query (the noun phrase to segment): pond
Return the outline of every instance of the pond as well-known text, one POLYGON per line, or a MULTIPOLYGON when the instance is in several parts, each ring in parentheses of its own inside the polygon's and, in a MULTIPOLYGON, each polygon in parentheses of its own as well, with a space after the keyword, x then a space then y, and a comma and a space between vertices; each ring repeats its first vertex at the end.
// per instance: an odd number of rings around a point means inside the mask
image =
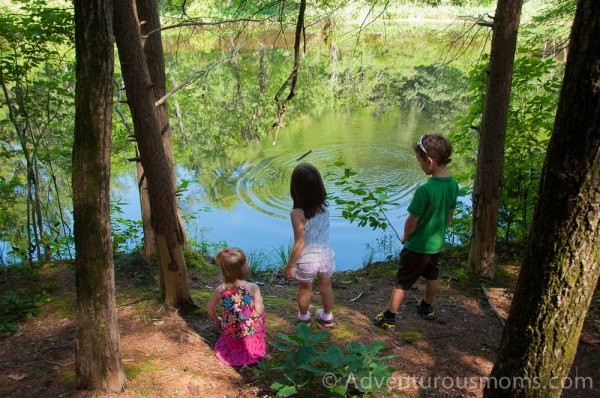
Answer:
MULTIPOLYGON (((406 210, 415 189, 426 178, 416 162, 411 146, 421 135, 432 131, 432 122, 425 114, 409 108, 403 109, 372 107, 349 112, 336 111, 326 112, 317 117, 301 117, 282 130, 275 146, 270 138, 254 143, 239 151, 230 162, 234 162, 233 171, 224 176, 221 169, 196 171, 178 167, 178 180, 191 180, 179 202, 184 214, 194 214, 196 218, 186 222, 186 231, 194 241, 226 242, 229 246, 238 246, 251 255, 261 255, 275 262, 274 253, 282 247, 286 250, 293 244, 293 234, 289 218, 292 202, 289 193, 289 181, 292 169, 299 163, 296 159, 311 151, 302 161, 313 163, 324 175, 329 164, 341 161, 352 167, 362 181, 366 182, 369 188, 395 186, 390 192, 389 199, 399 204, 385 213, 400 234, 407 214, 406 210), (217 195, 199 181, 213 178, 218 184, 211 189, 219 191, 217 195)), ((390 229, 383 231, 351 224, 341 216, 341 211, 330 200, 331 218, 331 240, 338 270, 347 270, 361 267, 370 260, 381 259, 398 250, 399 244, 390 229)), ((112 195, 124 197, 128 205, 123 208, 128 219, 141 219, 136 189, 125 190, 112 195)), ((333 180, 325 179, 326 188, 329 195, 344 196, 333 180)), ((135 176, 120 176, 131 181, 120 186, 135 187, 135 176)))
MULTIPOLYGON (((426 178, 416 162, 411 146, 422 134, 435 132, 446 133, 439 117, 434 121, 431 114, 453 117, 464 93, 466 69, 438 63, 447 55, 445 33, 411 29, 396 35, 365 34, 359 47, 354 39, 336 45, 308 39, 309 53, 303 55, 296 97, 292 100, 275 146, 272 135, 264 137, 276 114, 272 99, 289 74, 291 54, 289 49, 268 37, 246 41, 237 58, 210 73, 169 100, 171 106, 176 101, 180 116, 171 120, 175 133, 173 137, 177 179, 180 184, 185 181, 186 188, 179 200, 187 234, 198 246, 209 247, 212 255, 220 243, 242 248, 256 262, 265 267, 282 266, 278 252, 288 252, 294 242, 289 214, 292 204, 289 192, 290 175, 299 158, 311 151, 302 161, 314 163, 324 176, 332 163, 342 161, 358 173, 356 177, 372 188, 391 187, 389 200, 398 204, 385 213, 400 236, 413 192, 426 178), (254 131, 262 140, 249 139, 244 146, 229 138, 236 133, 246 137, 254 131)), ((331 240, 338 270, 356 269, 369 262, 397 255, 401 246, 392 230, 377 230, 352 224, 341 216, 341 211, 331 199, 331 240)), ((213 44, 194 36, 177 54, 166 52, 171 84, 184 80, 203 66, 227 56, 229 40, 215 40, 213 44)), ((140 211, 133 169, 114 178, 112 197, 128 203, 122 209, 124 218, 140 220, 140 211)), ((334 179, 326 179, 326 189, 330 195, 345 197, 334 179)), ((465 65, 470 62, 466 56, 460 59, 465 65)))

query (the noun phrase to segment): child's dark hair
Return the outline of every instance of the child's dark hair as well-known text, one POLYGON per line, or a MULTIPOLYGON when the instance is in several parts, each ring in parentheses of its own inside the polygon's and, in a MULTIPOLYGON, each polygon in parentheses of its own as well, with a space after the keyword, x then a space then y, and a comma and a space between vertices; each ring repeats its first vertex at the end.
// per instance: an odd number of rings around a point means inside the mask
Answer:
POLYGON ((219 251, 216 256, 216 263, 220 268, 222 276, 224 288, 228 289, 233 288, 235 283, 238 279, 245 280, 244 267, 247 262, 247 257, 241 249, 237 248, 224 248, 219 251))
POLYGON ((424 159, 429 157, 436 161, 438 165, 446 165, 451 162, 452 146, 448 139, 439 134, 425 134, 413 146, 414 151, 420 155, 424 159))
POLYGON ((303 210, 306 218, 309 219, 313 217, 318 213, 324 212, 327 204, 326 199, 327 196, 323 181, 319 172, 313 164, 303 163, 295 167, 292 173, 290 187, 290 193, 293 200, 293 208, 299 208, 303 210))

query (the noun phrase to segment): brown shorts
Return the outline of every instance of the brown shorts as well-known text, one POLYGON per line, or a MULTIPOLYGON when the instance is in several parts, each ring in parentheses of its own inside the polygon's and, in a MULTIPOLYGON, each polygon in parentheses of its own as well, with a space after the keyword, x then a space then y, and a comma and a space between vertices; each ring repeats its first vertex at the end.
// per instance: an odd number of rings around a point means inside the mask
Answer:
POLYGON ((438 272, 437 264, 441 253, 432 254, 416 253, 404 248, 403 248, 400 254, 400 263, 396 278, 396 288, 404 290, 408 290, 417 280, 421 276, 428 280, 437 280, 439 271, 438 272))

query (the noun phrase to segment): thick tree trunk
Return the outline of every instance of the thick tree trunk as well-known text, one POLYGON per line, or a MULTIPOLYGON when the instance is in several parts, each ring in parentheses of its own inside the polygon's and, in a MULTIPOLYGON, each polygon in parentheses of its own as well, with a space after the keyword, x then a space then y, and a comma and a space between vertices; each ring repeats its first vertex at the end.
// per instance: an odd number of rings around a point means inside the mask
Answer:
POLYGON ((77 79, 75 128, 73 154, 73 184, 74 228, 76 251, 76 378, 77 390, 102 390, 112 392, 122 391, 126 382, 120 355, 115 302, 115 290, 110 221, 110 168, 114 51, 112 41, 112 0, 76 0, 75 5, 76 73, 77 79))
MULTIPOLYGON (((150 79, 153 86, 154 100, 157 101, 166 95, 166 79, 163 46, 160 32, 157 32, 146 38, 143 47, 146 58, 150 79)), ((157 0, 136 0, 137 7, 138 19, 141 25, 141 33, 143 34, 161 28, 160 19, 157 0)), ((162 136, 163 143, 169 164, 174 164, 173 160, 171 136, 172 136, 172 130, 169 121, 168 110, 166 101, 154 109, 162 136)), ((148 245, 146 241, 152 242, 151 250, 154 254, 156 241, 154 231, 147 231, 151 234, 145 240, 145 247, 148 245)), ((144 192, 145 198, 141 198, 142 205, 147 205, 149 201, 147 190, 144 192)), ((177 216, 181 226, 181 230, 184 231, 182 219, 177 205, 177 216)), ((176 186, 176 178, 173 172, 172 179, 176 186)), ((165 284, 160 272, 161 286, 165 284)), ((151 212, 148 207, 142 214, 151 212)))
POLYGON ((165 304, 177 307, 194 305, 189 293, 186 266, 183 256, 184 232, 179 221, 173 176, 173 165, 166 154, 162 138, 161 128, 156 116, 154 101, 153 85, 150 78, 144 53, 141 46, 141 37, 135 4, 135 0, 126 0, 114 3, 115 38, 119 51, 120 62, 126 89, 128 103, 131 110, 136 138, 139 148, 141 161, 147 181, 154 229, 157 237, 159 259, 165 281, 165 304))
POLYGON ((480 131, 478 159, 473 191, 473 204, 472 231, 468 264, 470 272, 492 279, 495 275, 495 251, 498 215, 498 206, 503 173, 504 147, 513 68, 521 9, 523 0, 499 0, 494 20, 487 89, 480 131))
POLYGON ((493 380, 524 380, 534 383, 533 387, 512 382, 510 388, 491 388, 485 391, 485 397, 560 397, 562 388, 561 382, 567 376, 575 354, 582 326, 600 274, 600 170, 600 3, 596 0, 584 0, 579 2, 571 35, 569 60, 567 64, 552 137, 545 161, 540 190, 540 200, 536 210, 527 252, 503 336, 498 357, 492 373, 493 380))

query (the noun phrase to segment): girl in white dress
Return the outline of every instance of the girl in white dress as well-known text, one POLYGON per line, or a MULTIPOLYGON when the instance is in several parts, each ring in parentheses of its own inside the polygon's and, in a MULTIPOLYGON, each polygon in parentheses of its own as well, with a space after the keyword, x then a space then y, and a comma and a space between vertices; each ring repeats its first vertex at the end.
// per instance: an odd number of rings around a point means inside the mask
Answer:
POLYGON ((326 193, 320 173, 312 164, 304 163, 299 165, 293 170, 290 187, 290 193, 293 200, 293 208, 290 214, 294 235, 294 245, 283 273, 285 277, 290 278, 294 277, 299 283, 298 298, 298 321, 310 324, 311 316, 309 309, 314 278, 317 277, 318 287, 322 300, 323 308, 317 309, 316 314, 318 324, 323 327, 333 327, 334 323, 332 311, 334 300, 331 278, 335 268, 334 255, 329 242, 329 213, 327 209, 326 193))

